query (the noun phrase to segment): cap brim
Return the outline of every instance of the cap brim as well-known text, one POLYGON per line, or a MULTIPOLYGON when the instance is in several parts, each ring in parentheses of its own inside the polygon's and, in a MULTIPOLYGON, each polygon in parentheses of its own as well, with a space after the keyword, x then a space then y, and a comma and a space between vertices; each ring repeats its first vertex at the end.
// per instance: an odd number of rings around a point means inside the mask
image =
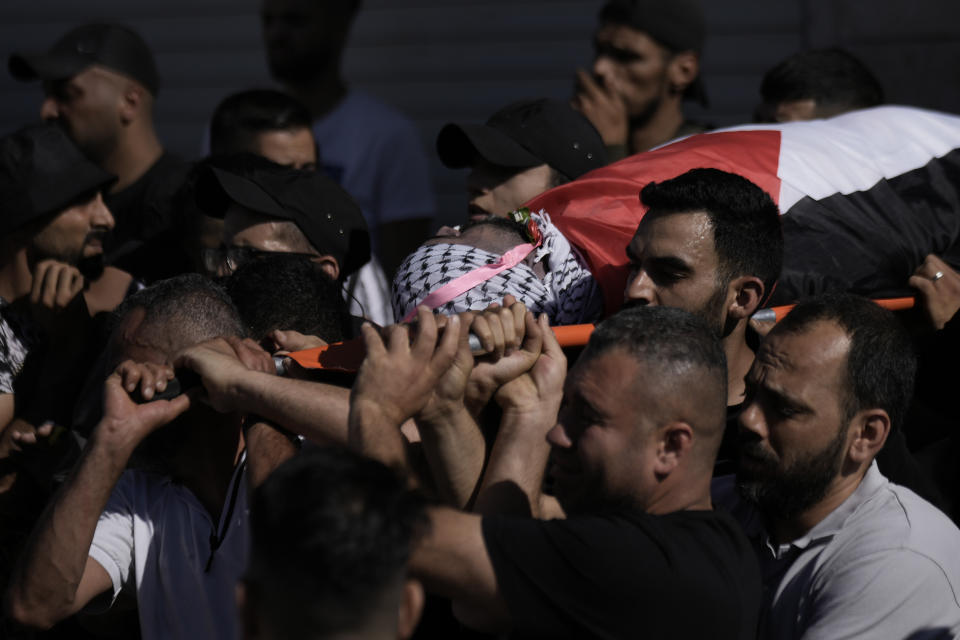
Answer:
POLYGON ((53 80, 72 77, 90 65, 90 60, 79 56, 47 54, 28 55, 14 54, 8 58, 8 70, 14 78, 23 81, 30 81, 39 79, 48 80, 53 80))
POLYGON ((255 183, 243 177, 212 167, 208 174, 200 179, 197 189, 198 203, 207 215, 223 219, 231 201, 232 202, 256 212, 283 219, 291 219, 291 215, 265 191, 255 183))
POLYGON ((450 168, 459 168, 470 166, 477 155, 492 164, 507 167, 526 168, 541 165, 544 161, 536 156, 505 134, 494 128, 484 125, 460 125, 451 123, 443 127, 437 139, 437 150, 440 158, 444 165, 450 168))

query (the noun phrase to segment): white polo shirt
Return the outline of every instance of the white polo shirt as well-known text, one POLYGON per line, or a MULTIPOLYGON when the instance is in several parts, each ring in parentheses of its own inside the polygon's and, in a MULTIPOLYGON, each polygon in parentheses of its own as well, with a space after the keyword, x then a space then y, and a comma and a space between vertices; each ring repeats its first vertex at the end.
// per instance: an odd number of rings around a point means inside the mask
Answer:
POLYGON ((100 517, 89 553, 109 574, 113 583, 113 599, 125 587, 135 587, 142 635, 145 640, 176 638, 208 638, 233 639, 240 636, 235 601, 235 586, 245 570, 249 543, 248 536, 245 459, 241 459, 234 472, 219 523, 215 523, 191 491, 162 475, 132 470, 123 473, 100 517))

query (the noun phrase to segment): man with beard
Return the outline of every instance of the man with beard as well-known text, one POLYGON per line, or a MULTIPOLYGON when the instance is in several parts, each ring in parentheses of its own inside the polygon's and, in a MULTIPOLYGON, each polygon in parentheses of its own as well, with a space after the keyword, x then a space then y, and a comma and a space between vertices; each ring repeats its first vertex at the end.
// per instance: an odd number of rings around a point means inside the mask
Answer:
MULTIPOLYGON (((497 388, 494 398, 504 414, 474 507, 483 517, 440 507, 430 509, 431 530, 411 558, 410 570, 428 589, 452 599, 458 616, 469 624, 495 631, 511 630, 521 637, 591 637, 754 638, 760 578, 744 538, 728 515, 711 510, 709 486, 715 455, 723 433, 726 378, 723 349, 702 320, 678 309, 638 308, 621 311, 599 325, 564 384, 566 361, 545 318, 526 313, 524 344, 507 356, 517 375, 497 388), (568 517, 544 521, 529 516, 562 515, 540 494, 548 451, 546 439, 556 456, 557 497, 568 517)), ((439 338, 436 320, 426 307, 420 307, 413 340, 404 325, 389 327, 383 339, 369 325, 363 328, 367 352, 351 396, 350 441, 359 451, 389 464, 406 465, 399 424, 421 411, 467 345, 467 323, 452 315, 439 338)))
POLYGON ((405 256, 427 235, 435 207, 427 160, 417 130, 406 117, 363 92, 348 87, 342 75, 341 61, 349 30, 359 8, 360 0, 263 0, 261 7, 262 26, 268 64, 272 75, 294 97, 307 107, 315 120, 313 130, 319 152, 318 166, 340 184, 360 204, 371 231, 372 247, 389 279, 405 256))
MULTIPOLYGON (((641 201, 649 207, 627 249, 632 268, 625 292, 625 305, 662 305, 680 308, 704 317, 722 340, 728 367, 728 405, 733 416, 744 396, 744 378, 753 361, 758 336, 749 328, 750 316, 760 307, 779 277, 783 257, 783 241, 778 208, 768 194, 744 177, 715 169, 694 169, 673 179, 647 185, 640 193, 641 201)), ((736 434, 734 427, 729 429, 717 460, 726 461, 733 458, 736 434)))
POLYGON ((736 479, 739 501, 728 482, 718 481, 717 501, 730 507, 751 538, 763 568, 765 601, 761 613, 760 638, 955 637, 960 630, 960 606, 956 597, 960 583, 960 533, 944 514, 906 488, 887 481, 873 460, 892 430, 899 429, 911 395, 916 364, 910 340, 891 313, 862 298, 847 294, 830 294, 801 303, 767 335, 747 378, 748 398, 741 416, 740 462, 736 479))
POLYGON ((47 52, 28 55, 14 54, 9 59, 9 70, 14 77, 21 81, 42 80, 45 96, 40 109, 41 118, 59 123, 87 157, 103 169, 118 177, 104 200, 116 219, 116 227, 106 240, 104 250, 107 262, 146 280, 152 280, 188 270, 171 229, 175 213, 175 197, 185 179, 188 167, 183 161, 165 152, 156 135, 153 120, 154 105, 159 89, 159 76, 152 53, 138 33, 124 26, 115 24, 87 24, 68 31, 47 52))
POLYGON ((582 70, 577 73, 577 90, 572 103, 596 126, 608 148, 608 158, 611 162, 630 154, 641 152, 678 137, 702 132, 704 127, 685 120, 681 103, 690 98, 706 106, 707 100, 700 76, 700 58, 704 37, 704 20, 698 0, 609 0, 600 11, 598 27, 594 35, 595 56, 591 75, 582 70))
MULTIPOLYGON (((38 427, 43 420, 63 418, 61 407, 69 417, 71 380, 86 374, 73 368, 92 334, 91 312, 97 310, 97 302, 78 266, 101 258, 103 237, 114 225, 113 218, 104 204, 102 193, 115 179, 87 160, 58 126, 45 124, 26 127, 0 139, 0 324, 0 429, 5 429, 15 415, 38 427)), ((12 433, 6 433, 0 446, 5 457, 12 433)))

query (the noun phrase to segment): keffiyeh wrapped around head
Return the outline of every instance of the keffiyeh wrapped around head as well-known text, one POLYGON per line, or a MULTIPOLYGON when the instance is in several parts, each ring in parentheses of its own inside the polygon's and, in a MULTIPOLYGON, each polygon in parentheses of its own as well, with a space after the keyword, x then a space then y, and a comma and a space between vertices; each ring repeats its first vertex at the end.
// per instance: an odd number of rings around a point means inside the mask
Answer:
MULTIPOLYGON (((545 212, 533 215, 543 235, 543 243, 534 250, 534 262, 542 262, 546 274, 542 280, 523 262, 497 274, 436 308, 441 313, 450 314, 471 310, 483 310, 493 303, 501 303, 505 295, 512 294, 535 314, 546 313, 552 325, 566 325, 590 322, 598 318, 602 309, 602 300, 598 286, 581 259, 560 232, 553 226, 545 212)), ((460 244, 434 244, 421 247, 405 259, 394 278, 392 302, 396 319, 403 318, 430 294, 446 284, 478 268, 498 262, 501 256, 472 246, 460 244)))

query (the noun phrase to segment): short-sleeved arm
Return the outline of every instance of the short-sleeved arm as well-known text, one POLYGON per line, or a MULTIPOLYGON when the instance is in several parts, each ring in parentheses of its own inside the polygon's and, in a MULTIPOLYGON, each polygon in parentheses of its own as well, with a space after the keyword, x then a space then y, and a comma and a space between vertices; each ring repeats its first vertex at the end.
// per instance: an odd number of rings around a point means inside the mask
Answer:
POLYGON ((113 600, 133 574, 134 554, 134 488, 130 472, 125 472, 114 489, 106 506, 99 519, 88 555, 102 566, 110 576, 113 586, 113 600))
POLYGON ((802 640, 841 640, 847 638, 954 638, 960 631, 960 602, 943 568, 931 558, 911 549, 896 549, 869 554, 845 564, 828 575, 814 581, 804 616, 806 622, 802 640))

